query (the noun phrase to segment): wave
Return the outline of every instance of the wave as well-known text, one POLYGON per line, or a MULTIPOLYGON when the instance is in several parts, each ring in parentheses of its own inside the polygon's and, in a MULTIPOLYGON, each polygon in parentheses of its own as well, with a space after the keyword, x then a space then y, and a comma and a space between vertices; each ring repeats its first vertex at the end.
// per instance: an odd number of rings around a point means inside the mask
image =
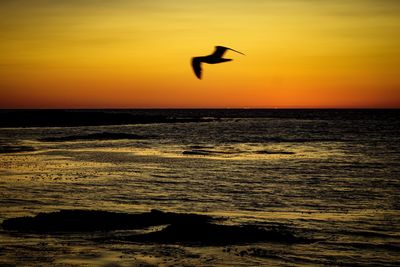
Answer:
POLYGON ((59 142, 70 141, 91 140, 110 140, 131 139, 135 140, 137 139, 141 139, 154 138, 154 136, 143 136, 134 134, 122 133, 103 132, 101 133, 95 133, 84 135, 73 135, 69 136, 53 137, 40 138, 39 141, 50 142, 59 142))
POLYGON ((22 145, 0 145, 0 154, 10 153, 27 152, 32 152, 37 150, 34 147, 22 145))
POLYGON ((191 149, 185 150, 181 153, 184 155, 190 155, 209 156, 228 155, 249 154, 253 154, 276 155, 293 155, 296 153, 291 151, 277 150, 270 150, 264 149, 255 151, 251 149, 245 150, 247 149, 243 149, 231 147, 230 149, 223 148, 219 149, 209 146, 194 145, 188 147, 191 149))
POLYGON ((231 140, 231 142, 236 143, 297 143, 318 142, 345 142, 349 141, 349 140, 341 138, 321 138, 317 137, 313 138, 314 137, 308 138, 291 138, 275 137, 253 136, 246 136, 241 139, 235 139, 231 140))
POLYGON ((379 249, 380 250, 386 250, 399 251, 400 249, 400 245, 398 244, 389 243, 385 243, 357 242, 324 242, 322 243, 330 244, 339 245, 337 246, 351 247, 359 249, 367 249, 375 251, 379 249))

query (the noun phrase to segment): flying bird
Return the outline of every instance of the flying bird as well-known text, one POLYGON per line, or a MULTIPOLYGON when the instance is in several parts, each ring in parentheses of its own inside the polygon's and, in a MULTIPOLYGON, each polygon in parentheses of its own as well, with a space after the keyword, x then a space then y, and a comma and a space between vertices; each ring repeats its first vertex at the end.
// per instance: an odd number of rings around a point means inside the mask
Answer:
POLYGON ((205 56, 193 57, 192 60, 192 66, 195 74, 198 79, 201 79, 202 74, 202 70, 201 63, 215 64, 230 61, 233 59, 223 58, 224 53, 228 50, 229 50, 245 55, 245 54, 230 48, 221 46, 217 46, 216 45, 215 50, 212 54, 205 56))

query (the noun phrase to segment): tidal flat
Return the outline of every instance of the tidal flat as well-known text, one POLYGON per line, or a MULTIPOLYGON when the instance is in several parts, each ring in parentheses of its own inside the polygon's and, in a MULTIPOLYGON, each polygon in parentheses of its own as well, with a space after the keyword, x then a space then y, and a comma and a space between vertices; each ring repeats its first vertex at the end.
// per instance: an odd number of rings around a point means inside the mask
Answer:
POLYGON ((0 129, 0 265, 123 266, 293 266, 312 265, 399 266, 400 232, 400 167, 400 112, 396 110, 149 110, 97 111, 96 123, 105 115, 107 125, 87 125, 82 118, 74 125, 66 110, 63 116, 68 125, 3 125, 0 129), (129 114, 130 123, 116 119, 121 112, 129 114))

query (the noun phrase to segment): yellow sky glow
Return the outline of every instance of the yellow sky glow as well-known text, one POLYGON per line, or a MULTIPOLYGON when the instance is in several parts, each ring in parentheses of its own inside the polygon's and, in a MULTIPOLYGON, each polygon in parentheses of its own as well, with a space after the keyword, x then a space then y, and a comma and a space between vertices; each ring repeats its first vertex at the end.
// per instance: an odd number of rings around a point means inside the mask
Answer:
POLYGON ((344 1, 287 0, 277 1, 237 0, 209 1, 158 0, 146 1, 124 0, 107 1, 103 0, 35 0, 5 0, 0 2, 0 108, 101 108, 246 107, 283 108, 310 107, 400 107, 400 2, 391 0, 374 1, 370 0, 344 1), (204 66, 204 79, 198 80, 193 74, 190 64, 191 57, 210 54, 216 45, 225 45, 244 52, 247 57, 228 51, 225 57, 234 58, 233 62, 204 66))

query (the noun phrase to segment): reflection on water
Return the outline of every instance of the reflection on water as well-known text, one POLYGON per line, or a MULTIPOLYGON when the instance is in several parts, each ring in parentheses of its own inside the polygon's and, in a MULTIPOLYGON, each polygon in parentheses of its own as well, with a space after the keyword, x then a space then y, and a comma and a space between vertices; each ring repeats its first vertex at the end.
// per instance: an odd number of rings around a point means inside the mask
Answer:
POLYGON ((143 244, 116 241, 104 243, 92 241, 95 234, 45 235, 26 234, 0 230, 0 264, 12 263, 34 265, 42 262, 57 265, 139 265, 144 263, 152 265, 259 265, 300 265, 307 264, 350 265, 354 264, 390 266, 400 262, 398 251, 400 247, 400 186, 399 173, 400 147, 399 120, 366 119, 348 120, 332 120, 328 118, 321 119, 263 118, 229 118, 207 122, 59 128, 0 129, 1 144, 35 148, 33 150, 0 154, 0 219, 4 219, 64 209, 84 209, 118 211, 132 213, 154 209, 166 211, 200 213, 225 217, 233 224, 283 225, 297 233, 315 238, 317 242, 306 244, 261 243, 219 247, 143 244), (70 138, 75 135, 82 136, 95 133, 125 133, 152 138, 97 140, 70 138), (47 138, 67 136, 73 141, 38 141, 47 138))

